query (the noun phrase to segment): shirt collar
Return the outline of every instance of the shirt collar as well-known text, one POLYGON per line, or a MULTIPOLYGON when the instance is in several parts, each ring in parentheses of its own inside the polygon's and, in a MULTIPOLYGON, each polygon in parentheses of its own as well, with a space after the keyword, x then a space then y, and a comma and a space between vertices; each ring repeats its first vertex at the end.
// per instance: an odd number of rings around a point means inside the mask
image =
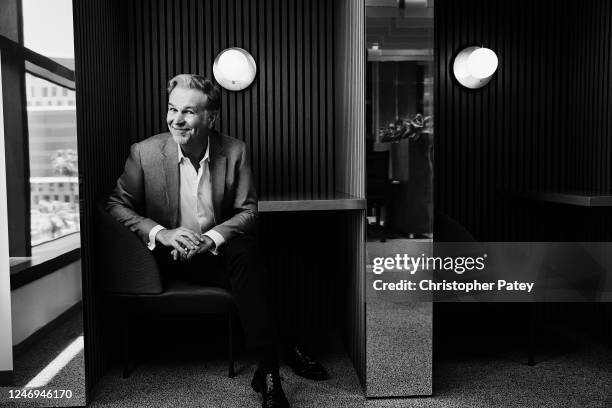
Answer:
MULTIPOLYGON (((208 138, 207 146, 203 157, 199 164, 201 164, 208 160, 209 156, 210 138, 208 138)), ((178 163, 180 164, 184 158, 188 159, 182 152, 182 151, 179 144, 177 144, 178 150, 178 163)))

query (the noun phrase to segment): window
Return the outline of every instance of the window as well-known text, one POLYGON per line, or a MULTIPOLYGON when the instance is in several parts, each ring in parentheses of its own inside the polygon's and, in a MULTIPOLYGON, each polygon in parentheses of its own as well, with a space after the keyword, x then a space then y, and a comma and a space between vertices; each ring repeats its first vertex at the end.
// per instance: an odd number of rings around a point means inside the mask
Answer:
MULTIPOLYGON (((10 302, 26 306, 13 309, 8 321, 18 325, 13 338, 24 346, 37 345, 53 351, 48 357, 34 363, 24 356, 12 359, 10 354, 1 357, 13 370, 14 388, 23 390, 41 387, 63 384, 82 388, 79 368, 61 350, 72 341, 82 342, 79 326, 72 324, 75 317, 79 325, 80 265, 66 268, 80 259, 80 241, 78 211, 78 185, 75 175, 69 171, 76 163, 76 131, 75 106, 57 106, 58 99, 74 101, 75 79, 72 56, 61 52, 64 45, 72 49, 72 38, 63 38, 56 33, 72 30, 71 18, 65 19, 63 7, 71 7, 71 0, 0 0, 1 108, 5 131, 0 133, 4 143, 3 155, 6 159, 5 171, 7 214, 4 221, 8 226, 10 276, 3 276, 3 281, 10 284, 10 302), (70 335, 65 337, 61 323, 67 318, 70 322, 70 335), (68 362, 70 369, 62 369, 68 362), (26 284, 25 291, 18 290, 26 284)), ((86 405, 82 397, 68 401, 72 405, 86 405)), ((77 387, 75 398, 83 393, 77 387)))
MULTIPOLYGON (((79 208, 78 201, 66 195, 61 202, 58 192, 64 193, 64 184, 72 194, 78 192, 78 170, 76 124, 76 110, 74 105, 65 109, 41 107, 29 107, 27 111, 29 143, 31 207, 31 245, 33 246, 79 231, 79 208), (53 194, 53 200, 43 200, 35 204, 34 196, 42 189, 53 194)), ((52 95, 57 93, 58 87, 50 82, 26 73, 26 84, 28 88, 41 89, 52 88, 52 95)), ((64 88, 69 99, 75 101, 75 92, 64 88)))
POLYGON ((23 35, 3 38, 14 43, 9 46, 2 46, 3 60, 2 85, 6 93, 12 95, 11 104, 2 104, 12 113, 5 115, 5 127, 10 130, 4 134, 8 154, 15 158, 28 157, 26 161, 12 160, 7 171, 10 175, 10 184, 7 188, 9 204, 9 236, 11 257, 29 257, 51 246, 62 247, 49 242, 61 238, 78 242, 80 229, 78 191, 78 171, 73 40, 72 27, 72 0, 15 0, 14 4, 21 3, 22 19, 13 23, 23 35), (25 63, 25 76, 22 70, 25 63))
POLYGON ((22 0, 23 20, 23 36, 24 46, 57 62, 74 70, 74 43, 72 27, 72 0, 22 0))

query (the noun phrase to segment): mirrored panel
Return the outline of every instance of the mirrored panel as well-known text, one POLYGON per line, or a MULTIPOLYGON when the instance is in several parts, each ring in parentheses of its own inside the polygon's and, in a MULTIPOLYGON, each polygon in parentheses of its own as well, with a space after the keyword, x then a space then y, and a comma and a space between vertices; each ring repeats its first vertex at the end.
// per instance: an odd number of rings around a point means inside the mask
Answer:
MULTIPOLYGON (((406 254, 417 256, 433 241, 433 94, 433 42, 434 16, 433 1, 401 1, 367 0, 366 5, 367 70, 366 75, 366 137, 367 231, 367 275, 371 274, 374 261, 406 254)), ((418 302, 396 303, 367 299, 367 358, 366 393, 370 397, 430 395, 432 391, 432 303, 418 302)))

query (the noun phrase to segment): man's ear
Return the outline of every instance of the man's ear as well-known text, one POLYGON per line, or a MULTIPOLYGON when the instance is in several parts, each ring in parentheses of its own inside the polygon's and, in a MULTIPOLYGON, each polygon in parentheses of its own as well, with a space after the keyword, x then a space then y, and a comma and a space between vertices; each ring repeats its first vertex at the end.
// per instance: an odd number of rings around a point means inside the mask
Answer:
POLYGON ((211 129, 213 128, 218 116, 219 112, 217 111, 212 111, 211 113, 211 117, 208 125, 209 129, 211 129))

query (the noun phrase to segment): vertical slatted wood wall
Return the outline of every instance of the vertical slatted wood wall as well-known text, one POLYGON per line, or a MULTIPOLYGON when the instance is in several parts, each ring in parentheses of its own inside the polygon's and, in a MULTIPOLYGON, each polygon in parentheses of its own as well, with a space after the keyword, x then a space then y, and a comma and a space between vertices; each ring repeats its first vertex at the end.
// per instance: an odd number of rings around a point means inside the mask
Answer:
MULTIPOLYGON (((222 103, 218 130, 244 141, 247 146, 260 197, 289 194, 307 196, 312 193, 331 193, 335 192, 334 71, 333 2, 317 0, 216 0, 205 2, 193 0, 135 0, 130 3, 127 28, 129 41, 130 93, 132 117, 130 141, 139 141, 157 133, 166 131, 167 94, 165 88, 168 79, 180 73, 195 73, 213 78, 212 68, 216 54, 228 47, 242 47, 251 53, 257 65, 258 72, 253 84, 244 91, 232 92, 222 89, 222 103)), ((324 257, 312 257, 299 242, 316 240, 316 227, 325 228, 328 217, 314 216, 308 221, 296 215, 293 220, 277 215, 265 215, 262 241, 277 292, 276 303, 282 325, 289 326, 327 328, 338 322, 334 313, 326 314, 335 297, 323 291, 298 293, 290 288, 321 287, 327 284, 325 274, 333 273, 334 266, 324 257), (290 304, 292 293, 298 307, 290 304), (280 235, 287 239, 282 243, 277 242, 280 235), (287 232, 287 222, 294 227, 287 232)))
MULTIPOLYGON (((612 241, 612 213, 609 208, 584 208, 546 203, 529 203, 505 198, 503 191, 577 191, 610 192, 612 188, 612 123, 611 119, 612 73, 610 61, 612 50, 612 7, 609 1, 597 0, 584 2, 543 0, 537 1, 437 0, 435 17, 435 47, 436 61, 435 84, 436 139, 435 152, 435 208, 458 220, 480 241, 612 241), (452 62, 456 53, 469 45, 482 45, 493 49, 499 57, 499 68, 491 82, 484 88, 473 91, 461 88, 452 77, 452 62)), ((602 326, 610 339, 609 322, 602 326)))
POLYGON ((610 2, 596 0, 582 3, 568 1, 527 1, 441 0, 436 6, 435 26, 436 68, 436 118, 435 207, 459 221, 480 240, 610 240, 612 236, 610 212, 605 209, 588 209, 565 206, 529 204, 510 200, 501 193, 511 191, 590 191, 609 192, 612 188, 610 161, 612 156, 610 106, 612 86, 610 65, 612 16, 610 2), (475 91, 464 89, 455 82, 451 70, 454 55, 466 46, 476 44, 492 48, 499 56, 499 69, 487 87, 475 91))
POLYGON ((436 207, 458 220, 480 239, 498 240, 519 238, 536 220, 501 196, 499 192, 564 188, 567 178, 567 138, 570 121, 567 102, 570 96, 567 64, 568 60, 565 24, 570 16, 560 7, 552 6, 553 2, 460 0, 437 2, 435 20, 435 50, 437 59, 436 84, 436 130, 435 191, 436 207), (489 47, 498 54, 499 68, 492 81, 481 90, 468 90, 457 84, 452 76, 452 63, 456 53, 467 46, 475 44, 489 47), (526 217, 518 224, 517 218, 526 217))
POLYGON ((217 0, 204 2, 193 0, 135 0, 130 3, 128 34, 130 51, 126 64, 130 67, 130 91, 133 120, 129 136, 132 141, 138 141, 157 133, 167 131, 165 120, 167 105, 166 82, 178 73, 197 73, 211 78, 214 59, 221 50, 235 46, 243 48, 252 53, 259 71, 252 86, 241 92, 223 91, 219 130, 246 142, 260 194, 334 192, 333 41, 333 2, 321 0, 217 0))
POLYGON ((103 0, 95 0, 84 2, 74 0, 73 5, 77 94, 77 121, 79 165, 81 224, 81 256, 83 276, 83 293, 85 344, 85 360, 86 380, 88 393, 103 374, 105 357, 103 344, 104 336, 102 324, 100 319, 101 305, 96 289, 99 285, 96 280, 100 271, 96 271, 97 262, 93 255, 95 216, 95 203, 111 190, 126 160, 122 152, 128 151, 130 142, 125 130, 130 128, 128 67, 124 31, 125 23, 122 2, 111 2, 103 0))
MULTIPOLYGON (((335 64, 336 86, 335 112, 336 118, 335 134, 337 138, 336 143, 336 186, 339 191, 359 197, 365 197, 365 113, 365 4, 363 0, 340 0, 335 2, 336 8, 335 12, 336 18, 335 31, 337 55, 335 64)), ((343 241, 347 246, 344 252, 348 255, 345 262, 348 299, 346 316, 351 318, 347 327, 348 349, 362 384, 365 385, 365 335, 366 331, 365 322, 365 213, 361 211, 346 215, 346 229, 343 241)))
MULTIPOLYGON (((168 79, 178 73, 189 72, 212 76, 212 64, 217 53, 226 47, 239 46, 251 52, 258 66, 258 74, 253 86, 237 94, 224 91, 219 130, 246 142, 261 195, 287 193, 334 192, 339 182, 340 190, 360 197, 364 195, 363 148, 363 2, 343 2, 345 8, 351 6, 351 17, 340 16, 347 31, 334 30, 336 14, 334 3, 321 0, 239 0, 202 2, 194 0, 135 0, 130 2, 94 0, 90 2, 74 2, 79 145, 81 181, 84 286, 88 297, 85 301, 88 385, 96 384, 104 368, 102 325, 94 317, 100 312, 95 295, 95 260, 91 255, 95 200, 108 194, 121 171, 131 143, 165 130, 166 95, 164 89, 168 79), (346 53, 341 70, 334 67, 336 42, 350 30, 352 40, 342 45, 357 47, 357 53, 346 53), (337 115, 348 111, 340 127, 335 126, 337 115), (350 79, 340 88, 335 85, 334 78, 350 79), (337 167, 350 169, 336 178, 337 167), (337 149, 348 149, 345 154, 338 155, 337 149), (334 99, 339 90, 343 97, 334 99)), ((284 289, 289 285, 313 288, 301 296, 295 313, 309 311, 307 323, 327 327, 338 323, 337 317, 324 315, 338 294, 333 285, 319 290, 340 267, 348 273, 351 308, 357 308, 357 315, 350 321, 351 354, 361 375, 364 371, 363 274, 364 213, 347 216, 330 213, 319 220, 334 226, 342 237, 328 236, 333 253, 324 253, 330 259, 343 250, 350 256, 345 265, 320 257, 311 257, 298 268, 291 251, 270 257, 274 275, 284 274, 284 289), (336 248, 334 243, 347 241, 346 248, 336 248)), ((287 230, 281 219, 274 219, 264 229, 265 234, 272 235, 287 230)), ((298 217, 295 225, 305 225, 304 241, 320 232, 303 217, 298 217)))
MULTIPOLYGON (((609 192, 612 188, 612 67, 610 58, 612 53, 612 3, 604 0, 595 0, 572 5, 568 44, 570 58, 567 62, 571 81, 567 85, 570 96, 568 114, 569 120, 568 133, 568 161, 571 165, 568 169, 568 189, 581 189, 597 192, 609 192)), ((606 228, 610 237, 609 224, 606 228)))

